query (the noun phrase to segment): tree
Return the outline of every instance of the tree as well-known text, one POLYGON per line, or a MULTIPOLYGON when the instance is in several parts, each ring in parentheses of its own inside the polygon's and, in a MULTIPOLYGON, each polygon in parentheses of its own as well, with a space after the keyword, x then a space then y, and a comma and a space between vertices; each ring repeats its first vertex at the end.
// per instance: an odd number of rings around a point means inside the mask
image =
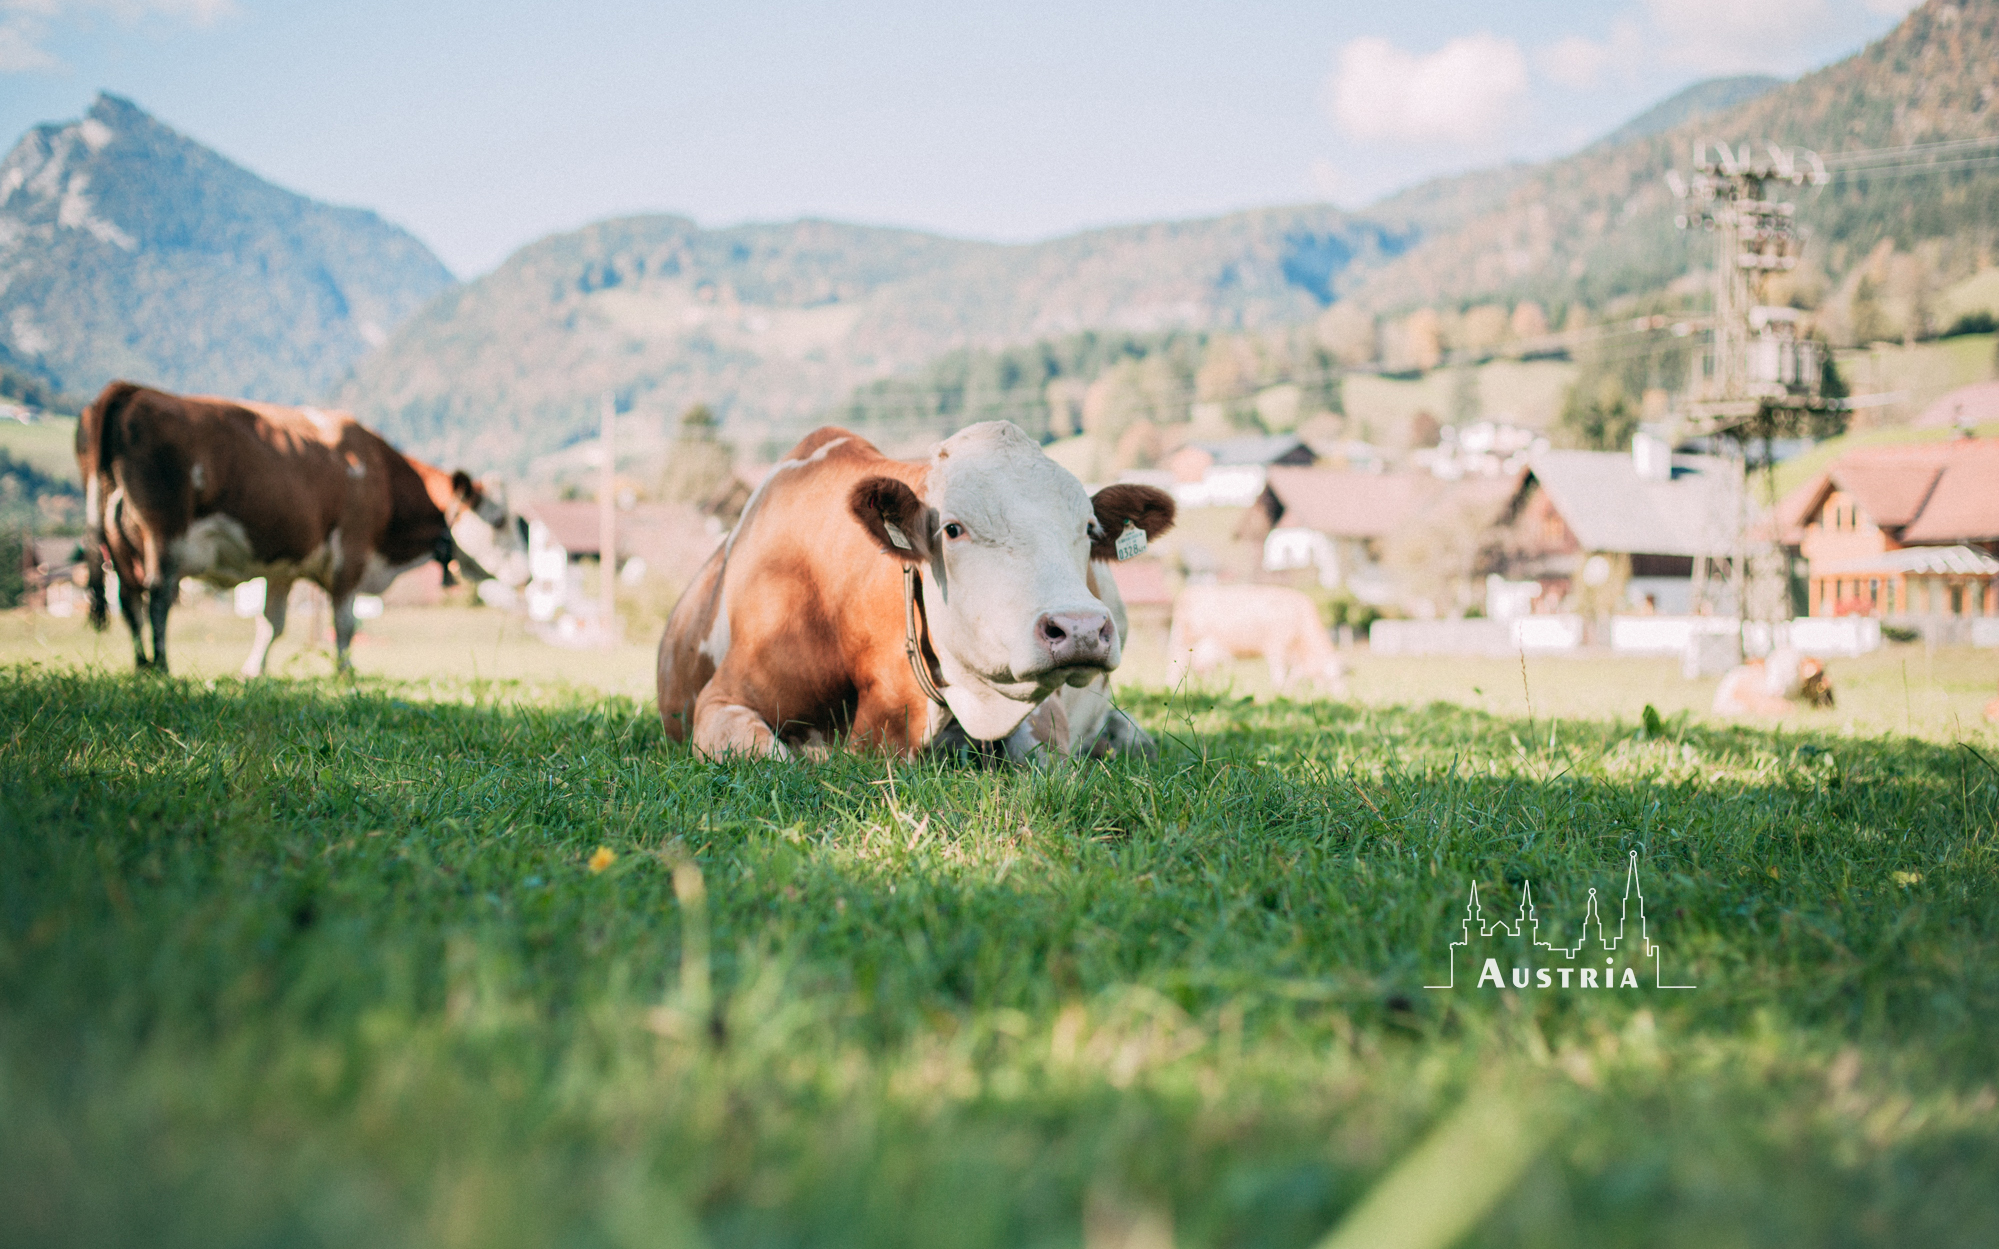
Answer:
POLYGON ((714 440, 718 422, 712 410, 704 403, 698 402, 687 408, 679 420, 679 442, 709 442, 714 440))
POLYGON ((1510 320, 1510 331, 1515 340, 1532 340, 1544 337, 1549 333, 1548 317, 1540 305, 1532 301, 1523 301, 1515 305, 1510 320))
POLYGON ((1621 379, 1613 374, 1581 378, 1568 389, 1559 420, 1560 426, 1577 445, 1588 449, 1617 450, 1627 446, 1639 422, 1639 408, 1631 399, 1621 379))
POLYGON ((1373 317, 1346 303, 1337 303, 1322 313, 1313 326, 1314 336, 1318 344, 1340 364, 1351 366, 1369 364, 1377 359, 1379 352, 1377 328, 1373 317))
POLYGON ((1435 310, 1426 307, 1416 310, 1402 323, 1402 345, 1405 357, 1401 363, 1406 367, 1427 371, 1436 367, 1441 362, 1443 351, 1440 317, 1435 310))
POLYGON ((1863 346, 1894 337, 1888 317, 1880 301, 1878 286, 1871 276, 1862 276, 1852 296, 1850 318, 1854 345, 1863 346))
POLYGON ((667 501, 702 504, 715 497, 733 475, 733 449, 716 438, 716 418, 707 404, 695 403, 680 418, 678 436, 668 450, 666 462, 658 487, 658 495, 667 501))
POLYGON ((0 609, 10 609, 19 605, 25 593, 24 567, 28 545, 25 531, 10 527, 0 527, 0 609))
POLYGON ((1388 538, 1382 556, 1403 595, 1414 607, 1428 606, 1434 615, 1457 616, 1483 600, 1478 578, 1497 567, 1498 538, 1490 509, 1462 496, 1449 496, 1414 516, 1388 538))
POLYGON ((1507 310, 1499 304, 1484 304, 1467 310, 1461 321, 1458 346, 1478 357, 1488 357, 1500 349, 1509 334, 1509 322, 1507 310))

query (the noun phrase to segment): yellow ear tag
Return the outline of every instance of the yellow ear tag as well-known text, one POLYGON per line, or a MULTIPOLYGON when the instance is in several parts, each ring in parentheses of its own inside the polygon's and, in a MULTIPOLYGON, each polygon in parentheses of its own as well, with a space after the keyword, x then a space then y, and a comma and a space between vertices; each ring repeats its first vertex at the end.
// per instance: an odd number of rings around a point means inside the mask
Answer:
POLYGON ((883 520, 884 527, 892 543, 897 547, 905 551, 913 549, 905 534, 896 524, 883 520))
POLYGON ((1116 540, 1115 547, 1115 556, 1118 561, 1130 560, 1147 549, 1148 540, 1145 532, 1136 526, 1135 522, 1127 520, 1125 528, 1116 540))

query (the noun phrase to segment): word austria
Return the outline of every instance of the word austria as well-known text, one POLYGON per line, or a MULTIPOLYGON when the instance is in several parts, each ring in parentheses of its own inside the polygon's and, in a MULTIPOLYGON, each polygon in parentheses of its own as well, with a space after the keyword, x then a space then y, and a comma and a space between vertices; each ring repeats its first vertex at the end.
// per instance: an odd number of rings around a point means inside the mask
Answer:
POLYGON ((1554 944, 1539 938, 1540 921, 1532 900, 1531 881, 1523 886, 1520 907, 1514 923, 1484 919, 1476 880, 1472 881, 1460 938, 1449 943, 1449 974, 1444 983, 1425 985, 1429 989, 1455 989, 1459 968, 1479 967, 1473 988, 1595 990, 1690 989, 1696 986, 1666 982, 1664 947, 1650 937, 1638 875, 1637 854, 1632 851, 1624 896, 1614 933, 1607 932, 1595 889, 1590 890, 1579 936, 1573 945, 1554 944))

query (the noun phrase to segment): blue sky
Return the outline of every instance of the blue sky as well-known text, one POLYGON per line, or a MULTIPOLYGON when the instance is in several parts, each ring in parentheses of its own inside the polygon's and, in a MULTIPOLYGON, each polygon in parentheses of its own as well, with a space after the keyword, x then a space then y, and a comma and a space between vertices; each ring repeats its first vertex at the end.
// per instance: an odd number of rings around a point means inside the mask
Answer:
POLYGON ((116 93, 270 179, 323 200, 371 207, 425 239, 461 277, 481 273, 538 236, 618 213, 674 211, 711 225, 811 215, 1013 241, 1095 226, 1312 200, 1357 207, 1429 175, 1571 150, 1684 85, 1715 74, 1758 71, 1792 76, 1850 53, 1900 20, 1909 0, 1512 0, 1508 3, 1310 4, 1272 0, 972 6, 844 0, 840 3, 562 4, 507 0, 0 0, 0 139, 81 113, 99 88, 116 93))

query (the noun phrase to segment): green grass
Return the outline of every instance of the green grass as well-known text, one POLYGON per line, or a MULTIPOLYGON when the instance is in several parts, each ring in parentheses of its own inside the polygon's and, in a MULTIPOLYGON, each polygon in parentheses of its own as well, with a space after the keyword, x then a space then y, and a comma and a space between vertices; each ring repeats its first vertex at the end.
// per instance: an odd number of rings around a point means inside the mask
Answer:
POLYGON ((74 444, 76 422, 74 418, 46 417, 29 426, 11 419, 0 418, 0 446, 16 459, 30 464, 39 470, 59 479, 74 482, 79 480, 74 444))
MULTIPOLYGON (((1511 719, 1536 719, 1542 732, 1572 720, 1636 722, 1648 703, 1662 714, 1705 718, 1719 679, 1683 680, 1677 660, 1584 656, 1509 658, 1376 657, 1363 648, 1349 654, 1352 697, 1367 706, 1422 706, 1441 701, 1511 719)), ((391 607, 382 618, 364 624, 354 643, 354 664, 366 676, 401 681, 405 697, 459 698, 467 682, 517 683, 527 691, 594 692, 647 701, 653 698, 656 632, 636 632, 613 651, 559 649, 536 640, 515 615, 489 609, 391 607)), ((1803 712, 1786 723, 1789 730, 1868 736, 1897 732, 1948 742, 1987 733, 1981 708, 1999 692, 1999 651, 1893 646, 1858 659, 1834 659, 1829 668, 1839 701, 1832 711, 1803 712)), ((80 617, 61 619, 23 612, 0 612, 0 665, 25 662, 122 672, 130 666, 131 643, 114 609, 109 630, 95 634, 80 617)), ((176 674, 203 679, 233 679, 251 646, 253 622, 235 617, 222 599, 176 609, 171 618, 169 652, 176 674)), ((283 679, 322 679, 333 674, 330 631, 322 609, 315 640, 311 611, 294 611, 287 634, 273 647, 270 671, 283 679)), ((1167 674, 1164 627, 1138 628, 1118 677, 1120 685, 1161 685, 1167 674)), ((1209 692, 1270 697, 1267 669, 1260 661, 1246 659, 1217 673, 1209 692)))
POLYGON ((1674 723, 1649 736, 1604 720, 1519 719, 1441 703, 1420 709, 1132 694, 1134 712, 1168 743, 1164 760, 1038 772, 842 757, 821 765, 707 764, 664 742, 649 707, 555 684, 481 680, 165 681, 43 663, 0 675, 0 1243, 30 1245, 1313 1245, 1376 1190, 1363 1240, 1437 1245, 1468 1209, 1474 1245, 1986 1244, 1999 1213, 1999 935, 1993 895, 1999 786, 1989 734, 1950 741, 1674 723), (1548 925, 1571 930, 1587 888, 1617 891, 1629 849, 1642 849, 1654 932, 1699 989, 1684 993, 1430 992, 1471 877, 1504 899, 1532 879, 1548 925))

